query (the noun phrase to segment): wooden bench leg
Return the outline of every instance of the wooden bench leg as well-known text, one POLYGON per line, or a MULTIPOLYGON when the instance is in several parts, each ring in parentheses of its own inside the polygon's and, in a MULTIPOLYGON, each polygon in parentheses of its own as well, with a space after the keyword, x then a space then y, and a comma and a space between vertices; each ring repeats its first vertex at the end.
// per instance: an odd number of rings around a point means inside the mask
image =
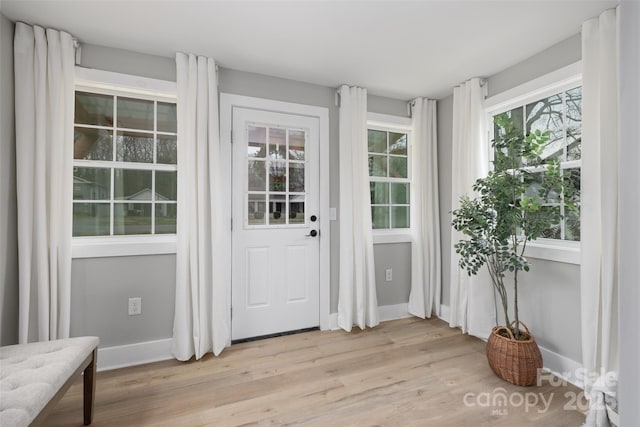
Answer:
POLYGON ((93 350, 92 359, 88 366, 85 368, 83 378, 84 376, 84 425, 89 425, 92 423, 94 407, 95 394, 97 359, 97 348, 93 350))

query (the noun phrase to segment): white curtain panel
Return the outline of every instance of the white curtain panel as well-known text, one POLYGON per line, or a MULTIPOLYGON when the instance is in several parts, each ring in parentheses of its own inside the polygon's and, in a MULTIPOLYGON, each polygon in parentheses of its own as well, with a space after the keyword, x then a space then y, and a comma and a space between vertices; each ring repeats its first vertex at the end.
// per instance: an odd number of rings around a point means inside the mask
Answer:
POLYGON ((412 277, 408 308, 409 313, 422 318, 431 317, 432 313, 440 314, 441 268, 440 229, 438 183, 437 146, 436 101, 422 98, 417 98, 412 103, 413 142, 411 144, 412 163, 411 168, 413 186, 411 190, 412 194, 412 205, 411 226, 414 232, 412 244, 412 277))
POLYGON ((217 356, 230 342, 230 311, 228 267, 230 263, 230 226, 225 212, 230 207, 223 205, 224 182, 219 131, 218 98, 216 65, 213 59, 199 56, 176 53, 178 98, 177 104, 178 158, 177 250, 176 259, 176 299, 172 351, 177 360, 187 360, 194 356, 198 359, 211 350, 217 356))
POLYGON ((66 33, 16 22, 14 42, 16 146, 19 277, 19 343, 68 338, 70 326, 70 289, 72 212, 74 88, 74 52, 72 36, 66 33))
POLYGON ((367 109, 367 89, 343 85, 340 89, 339 133, 340 209, 340 258, 339 281, 338 326, 349 332, 354 324, 361 328, 376 326, 379 322, 376 292, 368 166, 367 109))
POLYGON ((616 8, 604 12, 597 18, 585 22, 582 28, 583 99, 581 211, 581 284, 582 346, 583 365, 593 376, 585 380, 585 390, 590 400, 590 409, 587 415, 586 426, 609 426, 607 411, 602 403, 606 396, 615 397, 617 383, 608 373, 616 374, 618 365, 618 235, 618 95, 617 25, 616 8))
MULTIPOLYGON (((452 155, 452 211, 459 207, 459 200, 462 195, 474 196, 472 187, 476 179, 485 176, 488 171, 488 145, 486 127, 486 116, 484 110, 484 100, 486 93, 486 87, 479 78, 474 78, 455 88, 454 87, 453 106, 452 155)), ((459 267, 459 257, 453 246, 465 236, 451 228, 451 241, 450 326, 461 328, 463 332, 486 338, 495 324, 495 308, 492 287, 484 268, 477 276, 468 276, 467 272, 459 267)))

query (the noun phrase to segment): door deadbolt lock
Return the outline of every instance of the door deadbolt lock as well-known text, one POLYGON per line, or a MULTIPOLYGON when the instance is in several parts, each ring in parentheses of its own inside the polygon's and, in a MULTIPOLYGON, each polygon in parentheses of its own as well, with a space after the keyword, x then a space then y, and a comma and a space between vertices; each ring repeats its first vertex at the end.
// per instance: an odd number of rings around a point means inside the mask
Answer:
POLYGON ((316 222, 317 218, 317 216, 315 215, 311 215, 310 217, 310 221, 312 222, 316 222))

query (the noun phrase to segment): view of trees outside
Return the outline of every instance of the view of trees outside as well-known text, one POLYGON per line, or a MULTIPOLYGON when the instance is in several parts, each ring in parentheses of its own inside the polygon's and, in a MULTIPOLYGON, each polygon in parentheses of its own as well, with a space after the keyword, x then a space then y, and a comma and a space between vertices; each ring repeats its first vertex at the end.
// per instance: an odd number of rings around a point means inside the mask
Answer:
MULTIPOLYGON (((563 220, 546 231, 543 237, 554 239, 580 241, 580 182, 581 170, 580 166, 581 152, 582 88, 578 87, 547 97, 511 110, 505 113, 519 125, 525 135, 537 130, 550 132, 550 138, 543 150, 541 156, 543 162, 558 161, 565 172, 565 177, 571 184, 575 190, 574 202, 576 209, 565 209, 562 193, 555 195, 555 202, 545 205, 542 209, 553 210, 563 215, 563 220)), ((531 184, 529 192, 533 194, 541 185, 535 174, 526 178, 531 184)), ((494 123, 494 133, 498 135, 501 131, 498 125, 494 123)), ((536 175, 541 177, 543 173, 536 175)))
POLYGON ((407 134, 373 129, 368 129, 368 159, 370 182, 370 191, 372 215, 372 225, 374 229, 405 228, 410 228, 410 196, 409 192, 407 134))
POLYGON ((76 95, 74 145, 73 236, 84 236, 148 234, 175 233, 177 190, 177 129, 175 104, 162 102, 77 91, 76 95), (150 166, 141 168, 142 163, 150 166))

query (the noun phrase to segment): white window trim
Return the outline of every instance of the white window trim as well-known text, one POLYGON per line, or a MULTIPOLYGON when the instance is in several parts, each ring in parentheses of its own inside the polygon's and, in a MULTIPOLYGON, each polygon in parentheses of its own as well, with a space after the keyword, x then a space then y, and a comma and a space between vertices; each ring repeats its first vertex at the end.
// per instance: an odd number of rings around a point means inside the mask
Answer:
POLYGON ((72 259, 145 255, 170 254, 176 254, 176 235, 154 235, 152 236, 109 236, 87 237, 74 237, 72 240, 72 259))
MULTIPOLYGON (((579 61, 486 99, 485 104, 486 119, 489 124, 493 116, 510 110, 514 108, 580 85, 582 81, 582 63, 579 61)), ((540 238, 534 241, 528 242, 525 252, 525 257, 572 264, 580 264, 580 242, 540 238)), ((581 161, 565 162, 565 167, 573 166, 581 161)), ((492 139, 493 127, 489 126, 488 139, 492 139)), ((493 154, 489 145, 489 159, 493 160, 493 154)))
POLYGON ((513 108, 554 94, 574 87, 582 82, 582 63, 579 61, 525 83, 490 97, 485 100, 485 110, 488 116, 492 116, 504 112, 508 111, 513 108))
MULTIPOLYGON (((399 131, 408 134, 409 143, 407 148, 408 152, 408 180, 411 186, 411 194, 413 194, 413 183, 411 177, 412 168, 411 159, 413 140, 413 130, 411 118, 370 112, 367 115, 367 127, 387 131, 399 131)), ((373 229, 373 244, 403 243, 412 242, 413 238, 413 224, 410 224, 410 228, 402 229, 373 229)), ((413 196, 411 196, 409 205, 411 210, 413 203, 413 196)))
MULTIPOLYGON (((75 66, 75 84, 76 90, 88 90, 92 92, 114 95, 128 93, 142 99, 147 98, 177 102, 177 86, 175 82, 80 67, 75 66)), ((157 234, 146 236, 112 236, 72 237, 72 259, 127 256, 166 254, 176 254, 176 235, 169 235, 157 234)))
POLYGON ((525 251, 525 257, 579 265, 580 263, 580 242, 572 241, 565 241, 541 238, 536 240, 528 242, 525 251))

